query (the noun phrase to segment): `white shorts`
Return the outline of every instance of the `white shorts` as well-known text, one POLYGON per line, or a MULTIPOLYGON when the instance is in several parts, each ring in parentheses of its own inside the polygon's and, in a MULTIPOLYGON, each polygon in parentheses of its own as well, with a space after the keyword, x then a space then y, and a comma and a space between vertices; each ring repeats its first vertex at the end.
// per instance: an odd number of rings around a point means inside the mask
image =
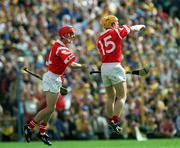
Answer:
POLYGON ((106 87, 114 85, 118 83, 126 81, 126 76, 124 68, 122 67, 120 63, 103 63, 101 67, 101 75, 104 86, 106 87))
POLYGON ((43 74, 42 87, 43 85, 43 91, 49 91, 55 93, 59 93, 60 89, 62 85, 61 77, 60 76, 49 71, 43 74))

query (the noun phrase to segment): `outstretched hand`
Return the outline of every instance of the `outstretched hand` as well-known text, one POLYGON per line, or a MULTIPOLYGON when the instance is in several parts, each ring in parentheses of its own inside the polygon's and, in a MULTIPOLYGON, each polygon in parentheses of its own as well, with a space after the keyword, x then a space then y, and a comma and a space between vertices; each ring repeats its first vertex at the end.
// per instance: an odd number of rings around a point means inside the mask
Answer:
POLYGON ((135 31, 139 31, 145 28, 147 26, 143 25, 134 25, 130 27, 131 29, 131 30, 135 31))

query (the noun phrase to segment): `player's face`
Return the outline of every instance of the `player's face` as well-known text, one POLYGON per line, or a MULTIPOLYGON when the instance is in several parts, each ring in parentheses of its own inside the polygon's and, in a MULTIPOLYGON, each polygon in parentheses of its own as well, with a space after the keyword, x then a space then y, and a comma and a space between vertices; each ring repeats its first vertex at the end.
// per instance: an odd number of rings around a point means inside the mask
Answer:
POLYGON ((118 28, 119 26, 119 22, 118 22, 111 28, 118 28))
POLYGON ((69 44, 72 43, 75 37, 75 35, 73 34, 66 34, 68 35, 64 36, 65 44, 69 44))

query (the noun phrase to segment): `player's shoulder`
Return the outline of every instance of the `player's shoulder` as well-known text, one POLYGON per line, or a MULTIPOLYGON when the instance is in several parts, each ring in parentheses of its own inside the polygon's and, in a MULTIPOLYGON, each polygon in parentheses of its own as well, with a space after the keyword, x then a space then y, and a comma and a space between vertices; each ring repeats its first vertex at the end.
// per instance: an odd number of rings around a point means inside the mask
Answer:
POLYGON ((55 41, 53 44, 51 49, 56 50, 58 48, 62 47, 62 46, 59 42, 55 41))
POLYGON ((104 31, 99 35, 102 36, 112 31, 112 29, 108 29, 104 31))
POLYGON ((60 42, 58 41, 56 41, 53 46, 55 46, 53 47, 59 50, 70 50, 70 49, 60 42))
POLYGON ((69 49, 67 48, 69 47, 65 47, 67 46, 60 40, 56 40, 54 44, 54 45, 60 47, 69 49))

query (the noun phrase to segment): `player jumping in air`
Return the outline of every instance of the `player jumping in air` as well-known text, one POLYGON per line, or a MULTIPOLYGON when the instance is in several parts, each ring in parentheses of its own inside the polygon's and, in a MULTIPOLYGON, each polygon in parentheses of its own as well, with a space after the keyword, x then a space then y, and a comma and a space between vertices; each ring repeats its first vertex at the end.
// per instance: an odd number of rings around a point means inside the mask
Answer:
POLYGON ((75 36, 75 31, 73 27, 71 26, 64 26, 59 29, 58 34, 60 38, 54 43, 48 55, 48 58, 46 62, 48 67, 48 71, 47 72, 43 74, 43 79, 42 83, 44 94, 45 92, 47 106, 39 112, 36 115, 31 121, 24 126, 24 130, 26 141, 29 142, 31 141, 31 137, 33 133, 33 128, 37 125, 39 125, 39 133, 37 134, 38 138, 42 140, 45 144, 50 145, 51 145, 51 143, 49 137, 46 132, 46 127, 47 123, 50 118, 51 114, 54 112, 54 108, 57 98, 58 93, 60 92, 60 88, 62 84, 60 76, 64 73, 64 72, 68 65, 72 68, 84 68, 86 67, 82 64, 81 64, 74 62, 76 59, 72 52, 68 47, 68 46, 72 41, 75 36))
POLYGON ((123 39, 132 31, 139 31, 144 28, 145 28, 145 25, 135 25, 130 27, 126 25, 119 26, 118 22, 118 18, 112 15, 109 15, 102 18, 100 23, 105 30, 99 37, 97 42, 97 46, 101 56, 102 65, 101 66, 101 75, 106 91, 108 98, 106 106, 107 113, 109 124, 115 132, 119 134, 120 133, 122 129, 120 125, 120 121, 119 120, 125 103, 127 92, 126 76, 124 68, 120 64, 122 60, 122 49, 123 39))

